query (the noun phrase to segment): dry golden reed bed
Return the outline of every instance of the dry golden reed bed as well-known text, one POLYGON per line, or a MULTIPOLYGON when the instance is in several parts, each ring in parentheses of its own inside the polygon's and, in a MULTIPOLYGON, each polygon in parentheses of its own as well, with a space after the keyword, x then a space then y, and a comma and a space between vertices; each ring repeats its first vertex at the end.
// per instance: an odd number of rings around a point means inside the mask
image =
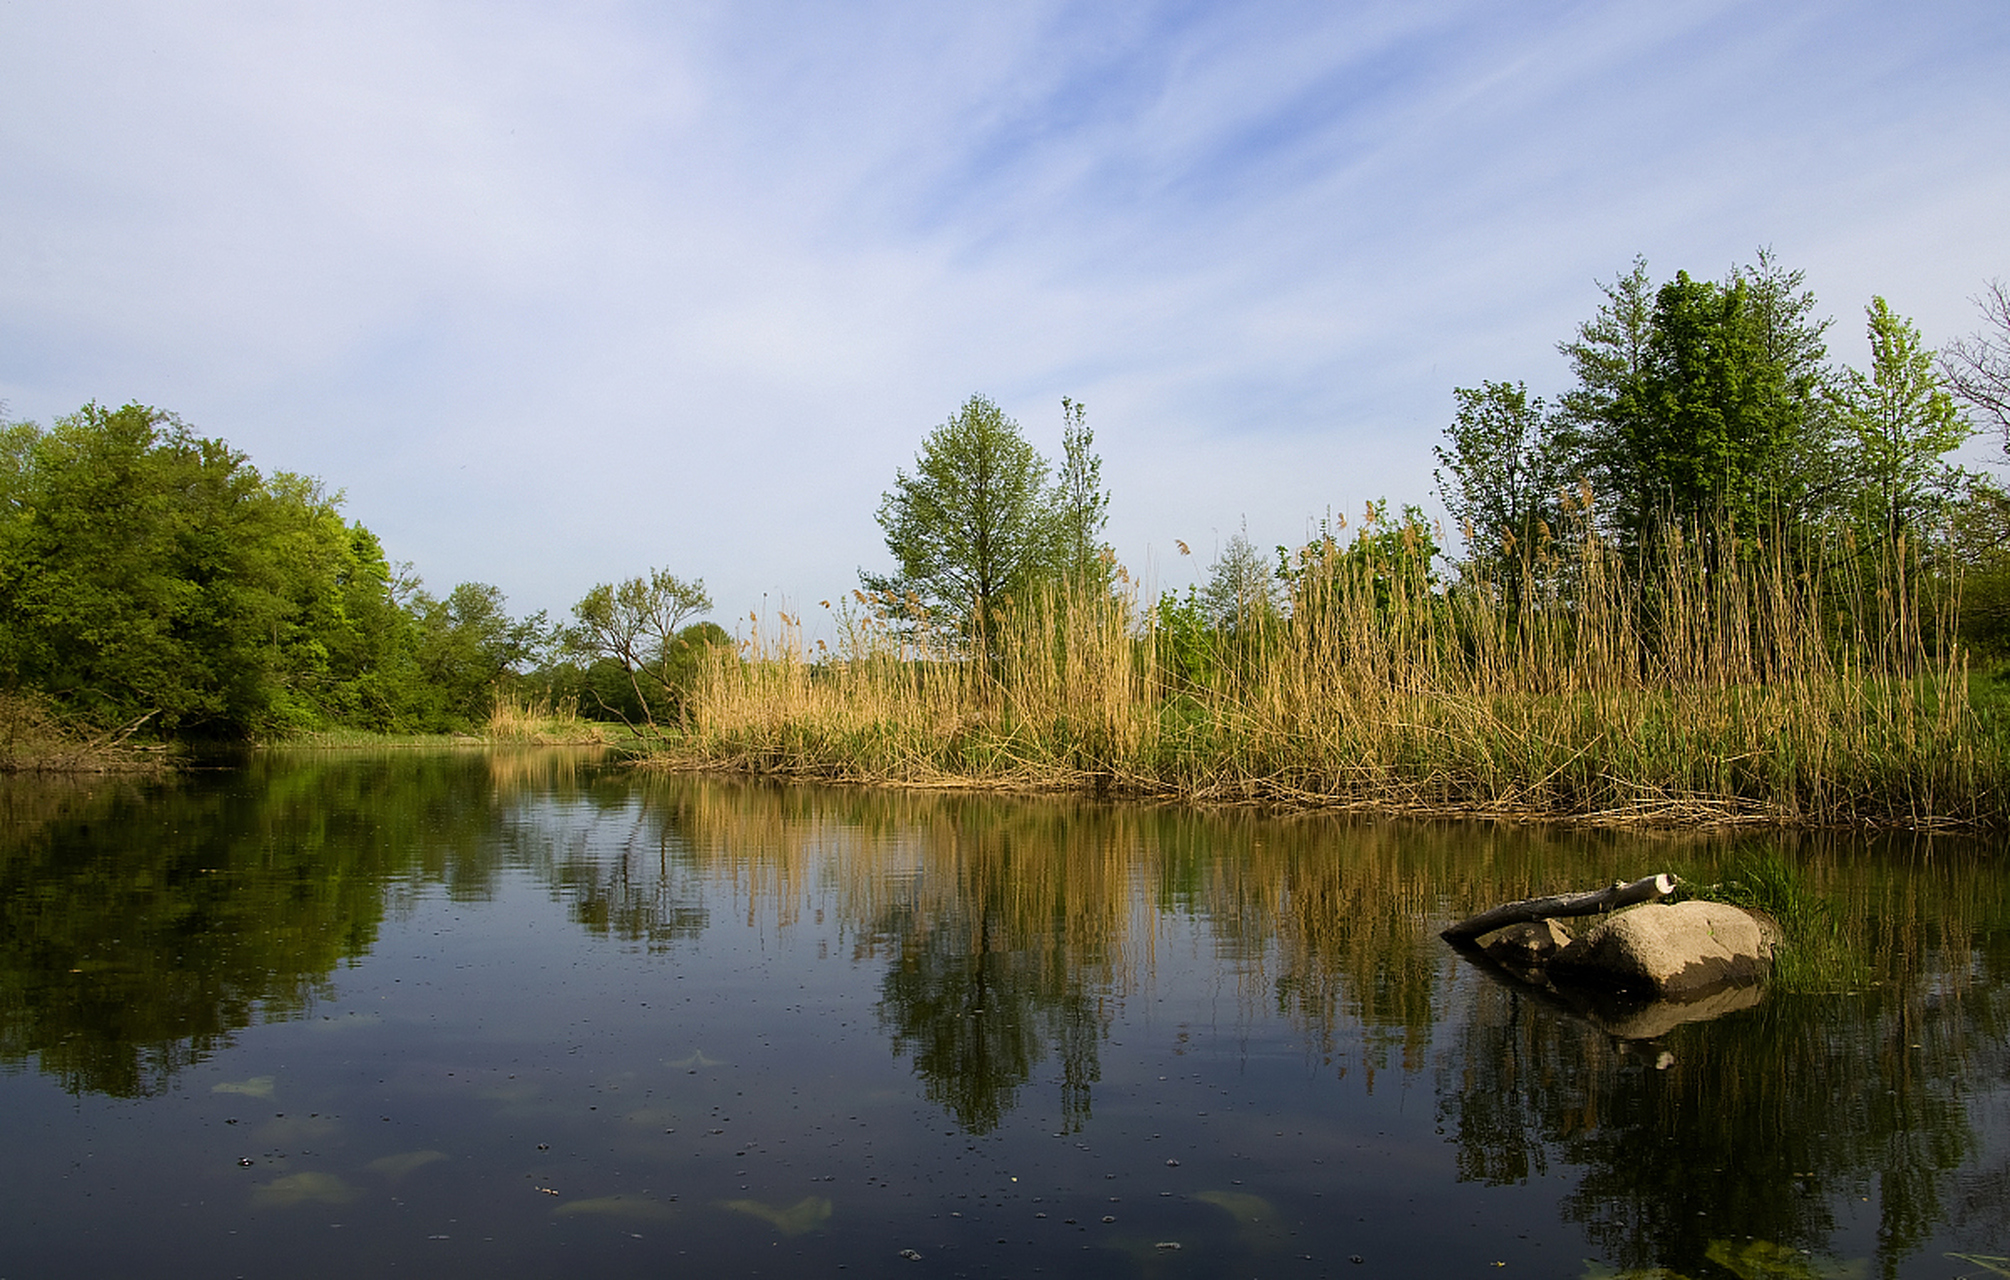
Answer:
POLYGON ((549 694, 533 696, 507 687, 498 688, 491 712, 483 727, 483 734, 488 741, 541 745, 581 745, 606 743, 611 735, 607 727, 587 721, 579 715, 577 698, 565 697, 554 700, 549 694))
POLYGON ((1810 569, 1761 542, 1669 537, 1652 570, 1637 573, 1596 537, 1524 560, 1509 582, 1434 585, 1414 552, 1325 546, 1294 585, 1288 613, 1258 613, 1183 650, 1134 598, 1061 592, 1003 612, 983 646, 956 648, 841 610, 837 648, 806 653, 798 620, 786 616, 701 673, 690 731, 658 757, 664 765, 722 767, 800 777, 907 786, 1085 790, 1208 801, 1248 801, 1615 823, 1755 823, 1850 826, 1994 826, 2004 822, 2005 749, 1973 714, 1962 654, 1931 639, 1952 634, 1953 591, 1921 589, 1902 547, 1871 557, 1837 553, 1829 569, 1810 569))

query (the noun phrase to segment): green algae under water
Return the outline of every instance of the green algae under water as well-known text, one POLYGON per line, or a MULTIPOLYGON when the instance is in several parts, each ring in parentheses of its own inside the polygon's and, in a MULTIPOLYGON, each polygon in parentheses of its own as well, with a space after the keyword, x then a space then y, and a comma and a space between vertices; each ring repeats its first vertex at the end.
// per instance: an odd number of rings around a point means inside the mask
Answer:
POLYGON ((1945 840, 1773 836, 1762 843, 1820 894, 1860 964, 1837 990, 1769 994, 1754 1007, 1630 1042, 1487 975, 1437 940, 1444 923, 1499 901, 1677 868, 1702 876, 1752 855, 1753 838, 1588 832, 794 787, 712 778, 638 776, 577 753, 472 751, 266 754, 235 767, 152 782, 0 779, 0 1106, 10 1141, 0 1169, 0 1275, 510 1275, 1457 1276, 2001 1276, 2010 1244, 2010 890, 1993 850, 1945 840))

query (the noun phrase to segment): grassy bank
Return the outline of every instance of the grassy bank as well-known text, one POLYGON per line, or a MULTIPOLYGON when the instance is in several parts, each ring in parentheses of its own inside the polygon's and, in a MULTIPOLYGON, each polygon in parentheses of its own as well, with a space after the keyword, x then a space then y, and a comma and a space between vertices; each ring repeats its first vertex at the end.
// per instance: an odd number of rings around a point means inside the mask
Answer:
POLYGON ((1257 611, 1198 636, 1176 634, 1164 610, 1142 611, 1129 598, 1055 595, 1010 611, 979 647, 933 643, 924 626, 896 630, 874 613, 840 616, 837 649, 807 653, 794 620, 756 632, 740 655, 722 655, 699 678, 690 733, 661 752, 663 762, 882 784, 1051 789, 1590 821, 1979 827, 2005 823, 2010 734, 1973 710, 1963 656, 1931 638, 1951 634, 1952 593, 1923 590, 1904 555, 1840 555, 1824 570, 1724 534, 1671 540, 1643 573, 1593 537, 1525 560, 1507 579, 1442 588, 1398 541, 1307 549, 1286 611, 1257 611))
POLYGON ((497 690, 489 716, 465 733, 420 734, 380 733, 350 729, 321 730, 295 735, 273 745, 334 749, 427 748, 479 745, 568 746, 611 745, 630 741, 635 735, 625 726, 587 720, 579 715, 576 700, 526 694, 504 685, 497 690))

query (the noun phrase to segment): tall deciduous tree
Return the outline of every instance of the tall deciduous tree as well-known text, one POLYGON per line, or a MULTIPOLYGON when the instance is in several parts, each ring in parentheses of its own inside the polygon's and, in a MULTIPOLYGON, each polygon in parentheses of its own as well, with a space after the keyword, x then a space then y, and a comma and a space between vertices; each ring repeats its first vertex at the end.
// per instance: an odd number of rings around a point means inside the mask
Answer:
POLYGON ((1558 489, 1565 479, 1554 420, 1540 397, 1530 398, 1523 383, 1485 382, 1479 388, 1454 388, 1458 409, 1442 443, 1433 449, 1439 465, 1433 472, 1434 484, 1450 515, 1468 540, 1467 555, 1478 567, 1514 558, 1537 543, 1541 526, 1554 523, 1558 489))
POLYGON ((1047 463, 996 404, 978 394, 925 439, 912 472, 898 471, 893 489, 884 494, 876 516, 899 570, 886 576, 861 571, 861 581, 887 611, 911 615, 917 607, 946 623, 945 629, 976 639, 1005 598, 1023 598, 1054 566, 1057 539, 1047 463))
POLYGON ((1061 574, 1079 589, 1099 593, 1109 591, 1115 558, 1101 538, 1108 521, 1109 494, 1102 487, 1099 456, 1093 450, 1094 436, 1086 421, 1086 406, 1065 396, 1062 401, 1063 419, 1063 459, 1055 487, 1054 514, 1057 536, 1057 552, 1061 574))
POLYGON ((534 659, 546 629, 542 615, 513 621, 495 587, 465 583, 439 602, 393 571, 372 532, 341 517, 341 498, 311 478, 282 471, 264 475, 221 440, 202 438, 174 415, 136 404, 110 410, 92 403, 45 431, 32 424, 0 424, 0 687, 32 688, 64 712, 109 724, 145 722, 149 730, 180 736, 263 737, 335 723, 386 731, 444 730, 481 718, 495 677, 534 659))
POLYGON ((318 723, 338 707, 355 672, 340 670, 332 656, 364 620, 351 616, 349 583, 369 579, 375 539, 361 540, 339 514, 339 502, 310 480, 280 472, 267 479, 221 440, 200 438, 171 414, 134 404, 114 410, 91 404, 44 431, 29 425, 7 429, 0 511, 0 679, 39 690, 65 710, 110 723, 148 718, 158 730, 233 736, 271 733, 318 723))
POLYGON ((1741 524, 1797 518, 1822 496, 1829 477, 1831 422, 1820 392, 1826 320, 1817 320, 1801 273, 1782 268, 1768 250, 1753 265, 1735 270, 1720 284, 1682 274, 1653 290, 1643 261, 1605 290, 1607 301, 1563 350, 1579 382, 1564 398, 1558 441, 1569 471, 1592 483, 1601 517, 1634 547, 1661 521, 1730 518, 1741 524))
POLYGON ((1805 282, 1805 270, 1784 268, 1770 247, 1759 249, 1753 263, 1732 271, 1730 281, 1746 287, 1749 317, 1762 359, 1778 369, 1782 396, 1778 405, 1781 445, 1773 456, 1771 478, 1764 482, 1781 522, 1792 525, 1812 518, 1835 497, 1844 478, 1837 454, 1837 425, 1824 389, 1829 377, 1826 334, 1832 320, 1816 314, 1817 299, 1805 282))
POLYGON ((647 724, 655 724, 654 706, 679 703, 677 678, 680 636, 686 621, 711 609, 712 603, 701 580, 684 581, 665 570, 652 569, 647 577, 634 577, 618 584, 597 584, 572 609, 576 622, 567 637, 569 647, 590 659, 609 659, 619 664, 647 724))
POLYGON ((1709 517, 1722 510, 1745 518, 1771 507, 1789 425, 1781 412, 1785 392, 1783 370, 1766 356, 1743 281, 1725 287, 1680 273, 1657 294, 1653 337, 1641 396, 1644 412, 1629 425, 1621 440, 1638 492, 1679 520, 1709 517))
POLYGON ((445 718, 456 721, 480 720, 488 711, 498 682, 508 673, 538 664, 550 644, 553 630, 542 610, 519 620, 510 615, 503 592, 488 583, 460 583, 441 601, 419 592, 410 609, 416 626, 414 656, 429 692, 445 718))
POLYGON ((1944 504, 1959 478, 1959 470, 1947 464, 1943 457, 1966 441, 1972 429, 1942 386, 1933 355, 1909 320, 1893 313, 1883 297, 1875 297, 1866 309, 1871 356, 1870 372, 1844 369, 1831 393, 1851 450, 1853 475, 1858 479, 1852 507, 1863 532, 1891 540, 1916 530, 1932 510, 1944 504))
POLYGON ((1628 272, 1609 283, 1597 282, 1605 298, 1591 319, 1580 325, 1574 338, 1557 346, 1571 367, 1577 385, 1562 395, 1555 425, 1556 446, 1570 479, 1590 484, 1602 511, 1614 512, 1631 475, 1619 442, 1628 424, 1642 413, 1640 398, 1653 331, 1655 292, 1645 259, 1637 256, 1628 272))
POLYGON ((1273 562, 1248 539, 1246 529, 1239 529, 1223 546, 1210 567, 1208 580, 1199 596, 1208 623, 1218 630, 1236 631, 1253 629, 1278 615, 1280 587, 1273 562))

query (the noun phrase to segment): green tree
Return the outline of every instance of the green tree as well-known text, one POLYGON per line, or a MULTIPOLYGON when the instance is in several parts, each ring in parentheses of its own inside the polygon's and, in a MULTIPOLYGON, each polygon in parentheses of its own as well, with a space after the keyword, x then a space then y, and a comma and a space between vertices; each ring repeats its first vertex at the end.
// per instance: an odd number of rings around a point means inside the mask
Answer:
POLYGON ((598 584, 572 608, 576 623, 567 633, 567 647, 591 661, 612 661, 620 666, 639 712, 639 721, 654 729, 659 708, 671 707, 680 715, 683 703, 679 679, 680 637, 686 621, 713 608, 701 579, 684 581, 665 570, 652 569, 647 577, 634 577, 618 584, 598 584))
POLYGON ((1625 491, 1644 500, 1629 522, 1637 537, 1659 513, 1680 521, 1708 520, 1726 512, 1741 527, 1750 528, 1755 518, 1775 510, 1783 492, 1782 466, 1790 441, 1790 421, 1783 412, 1788 392, 1782 366, 1767 358, 1742 280, 1725 287, 1680 273, 1658 292, 1648 367, 1640 389, 1640 411, 1623 424, 1619 441, 1632 483, 1625 491))
POLYGON ((389 565, 375 535, 341 516, 342 499, 311 478, 282 471, 264 475, 221 440, 203 438, 171 414, 136 404, 110 410, 91 403, 46 431, 29 423, 0 427, 0 683, 36 690, 61 711, 107 725, 144 721, 151 730, 176 736, 263 737, 337 723, 390 731, 457 727, 482 714, 496 674, 530 660, 545 628, 542 616, 510 620, 495 588, 469 583, 437 602, 389 565))
POLYGON ((1278 611, 1279 586, 1272 563, 1251 542, 1244 528, 1232 535, 1211 564, 1208 579, 1199 596, 1211 626, 1226 631, 1251 630, 1274 618, 1278 611))
POLYGON ((353 568, 351 537, 335 499, 304 478, 279 473, 269 481, 221 440, 200 438, 175 416, 137 404, 110 411, 92 403, 46 430, 11 428, 6 436, 5 558, 0 570, 0 678, 42 691, 64 710, 107 723, 148 720, 160 731, 233 736, 279 732, 314 721, 328 689, 328 633, 338 626, 341 576, 353 568))
POLYGON ((1609 283, 1597 282, 1605 298, 1591 319, 1580 325, 1574 338, 1557 346, 1571 367, 1577 385, 1562 396, 1556 421, 1556 446, 1568 481, 1581 481, 1593 486, 1596 502, 1615 515, 1631 476, 1619 440, 1626 424, 1640 413, 1641 387, 1647 371, 1656 295, 1645 259, 1637 256, 1628 272, 1609 283))
MULTIPOLYGON (((925 439, 912 473, 898 471, 894 488, 884 494, 876 518, 899 568, 887 576, 861 571, 861 581, 885 611, 917 620, 920 613, 943 620, 944 630, 981 643, 982 630, 1006 598, 1024 599, 1053 568, 1057 538, 1046 461, 1021 435, 1019 425, 979 394, 925 439)), ((1100 507, 1080 511, 1100 525, 1100 507)), ((1081 433, 1086 457, 1086 426, 1081 433)))
POLYGON ((1934 356, 1910 321, 1891 312, 1884 298, 1875 296, 1866 310, 1871 356, 1870 372, 1845 369, 1830 392, 1851 449, 1851 471, 1858 481, 1851 507, 1860 532, 1895 544, 1899 536, 1917 533, 1933 512, 1943 508, 1959 479, 1959 470, 1944 461, 1944 455, 1963 444, 1972 432, 1936 373, 1934 356))
POLYGON ((1798 527, 1816 519, 1840 491, 1847 471, 1838 452, 1837 422, 1824 390, 1829 378, 1826 333, 1832 320, 1816 315, 1817 299, 1806 286, 1804 270, 1784 268, 1770 248, 1761 248, 1751 264, 1733 270, 1730 281, 1745 284, 1750 318, 1762 359, 1778 369, 1784 394, 1777 411, 1781 421, 1781 447, 1774 457, 1774 476, 1770 489, 1780 523, 1798 527))
POLYGON ((1539 542, 1541 528, 1555 524, 1558 490, 1564 479, 1555 424, 1541 397, 1529 398, 1525 384, 1487 381, 1477 388, 1454 388, 1458 409, 1442 444, 1433 449, 1440 466, 1432 474, 1438 493, 1467 541, 1467 556, 1476 567, 1511 562, 1539 542))
POLYGON ((1634 550, 1663 522, 1729 519, 1742 526, 1805 519, 1824 498, 1833 479, 1832 422, 1820 392, 1827 320, 1817 320, 1801 272, 1783 269, 1767 249, 1754 264, 1734 271, 1720 284, 1682 274, 1655 290, 1641 258, 1627 275, 1603 288, 1607 300, 1571 341, 1561 344, 1578 384, 1562 397, 1556 440, 1564 476, 1591 484, 1601 521, 1634 550))
POLYGON ((1111 586, 1115 561, 1113 553, 1101 537, 1108 520, 1109 494, 1101 487, 1101 459, 1093 451, 1094 432, 1086 425, 1086 406, 1064 396, 1063 401, 1063 459, 1055 485, 1054 516, 1057 527, 1059 565, 1062 575, 1079 589, 1106 594, 1111 586))
POLYGON ((324 601, 325 619, 318 631, 326 651, 326 688, 320 700, 327 717, 337 722, 377 732, 402 732, 434 727, 436 712, 426 694, 417 655, 417 625, 405 602, 417 594, 416 582, 392 569, 375 534, 358 523, 347 527, 344 552, 334 583, 335 598, 324 601))
POLYGON ((504 594, 491 584, 462 582, 441 601, 419 592, 410 607, 415 627, 413 643, 417 668, 441 726, 480 720, 490 709, 497 684, 506 676, 540 662, 552 641, 552 628, 542 610, 521 620, 511 617, 504 594))

